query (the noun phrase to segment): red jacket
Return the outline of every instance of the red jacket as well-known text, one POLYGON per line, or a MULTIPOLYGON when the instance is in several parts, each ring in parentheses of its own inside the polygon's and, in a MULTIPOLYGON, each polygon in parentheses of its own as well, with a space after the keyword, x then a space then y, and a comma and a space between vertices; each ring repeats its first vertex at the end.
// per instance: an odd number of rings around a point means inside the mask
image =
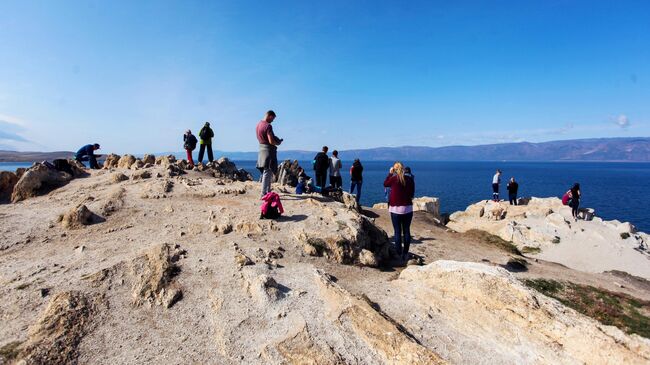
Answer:
POLYGON ((405 185, 402 185, 397 175, 388 175, 384 182, 384 186, 391 189, 389 199, 389 206, 408 206, 413 204, 412 200, 414 196, 415 186, 414 180, 409 176, 404 176, 405 180, 405 185))

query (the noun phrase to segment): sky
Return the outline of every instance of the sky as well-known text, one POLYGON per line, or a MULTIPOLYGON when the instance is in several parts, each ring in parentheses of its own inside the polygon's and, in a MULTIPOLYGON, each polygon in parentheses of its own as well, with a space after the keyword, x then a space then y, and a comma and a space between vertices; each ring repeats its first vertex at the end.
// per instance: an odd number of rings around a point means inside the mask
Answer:
POLYGON ((256 151, 255 125, 269 108, 276 111, 275 133, 285 139, 282 149, 318 150, 323 144, 338 149, 412 145, 425 146, 467 145, 527 141, 534 142, 577 138, 650 136, 650 1, 323 1, 63 1, 0 0, 0 149, 40 151, 73 150, 87 143, 101 143, 103 153, 150 153, 182 150, 182 133, 189 128, 196 134, 205 121, 210 121, 215 132, 213 148, 224 151, 256 151))

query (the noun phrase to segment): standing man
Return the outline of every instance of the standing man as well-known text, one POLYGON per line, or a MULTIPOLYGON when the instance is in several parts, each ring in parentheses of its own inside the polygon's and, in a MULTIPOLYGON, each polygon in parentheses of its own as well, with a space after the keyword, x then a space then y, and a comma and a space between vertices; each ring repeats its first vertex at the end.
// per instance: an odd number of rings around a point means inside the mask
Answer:
POLYGON ((199 133, 200 143, 200 147, 198 159, 198 163, 202 163, 205 150, 207 149, 208 159, 211 164, 213 161, 212 139, 214 136, 214 132, 210 127, 210 123, 206 122, 202 129, 201 129, 199 133))
POLYGON ((330 164, 330 160, 327 154, 329 148, 325 145, 320 152, 314 157, 313 164, 313 168, 315 172, 316 186, 320 187, 322 191, 326 187, 327 181, 327 172, 330 164))
POLYGON ((342 179, 340 171, 342 165, 341 161, 338 157, 338 151, 334 150, 330 159, 329 169, 330 171, 330 183, 334 188, 339 189, 342 187, 342 179))
POLYGON ((284 141, 275 135, 271 124, 277 116, 273 110, 269 110, 261 121, 259 121, 256 127, 256 133, 259 144, 259 150, 257 164, 257 168, 261 173, 261 180, 262 186, 261 197, 262 197, 271 191, 271 184, 273 176, 276 173, 278 165, 277 156, 277 147, 284 141))
POLYGON ((492 185, 493 191, 493 201, 498 202, 499 200, 499 186, 500 182, 501 170, 497 169, 495 174, 493 177, 492 185))
POLYGON ((508 195, 509 193, 509 199, 510 205, 517 205, 517 201, 518 183, 516 182, 514 177, 512 177, 507 185, 508 195))
POLYGON ((76 152, 75 156, 75 160, 83 164, 83 161, 89 161, 90 169, 100 169, 98 164, 96 158, 102 155, 95 155, 93 151, 100 149, 100 145, 96 143, 94 144, 89 144, 82 147, 76 152))
MULTIPOLYGON (((197 142, 198 142, 196 138, 191 132, 192 131, 188 129, 184 135, 183 137, 184 143, 184 147, 187 153, 187 159, 191 168, 195 167, 194 166, 194 162, 192 157, 192 153, 195 148, 196 148, 197 142)), ((209 153, 209 157, 211 155, 210 151, 209 153)))

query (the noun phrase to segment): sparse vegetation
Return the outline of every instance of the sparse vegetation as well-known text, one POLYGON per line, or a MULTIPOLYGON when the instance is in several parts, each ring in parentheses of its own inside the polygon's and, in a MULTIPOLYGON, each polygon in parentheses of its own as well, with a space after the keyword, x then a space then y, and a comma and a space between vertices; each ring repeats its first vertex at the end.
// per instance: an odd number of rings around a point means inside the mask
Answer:
POLYGON ((621 238, 624 239, 628 239, 630 236, 631 235, 627 232, 624 232, 620 233, 621 238))
POLYGON ((486 244, 494 246, 502 250, 512 254, 521 255, 521 251, 512 242, 504 240, 500 237, 481 230, 475 229, 466 231, 465 235, 478 240, 486 244))
POLYGON ((555 236, 553 240, 552 239, 552 243, 557 244, 559 244, 561 242, 561 238, 559 236, 555 236))
POLYGON ((541 252, 541 250, 539 247, 525 246, 521 249, 521 252, 525 254, 527 253, 536 254, 541 252))
POLYGON ((646 338, 650 338, 650 302, 637 299, 622 293, 615 293, 604 289, 591 286, 581 285, 569 282, 563 283, 554 280, 538 279, 525 279, 524 284, 550 297, 557 299, 565 305, 606 325, 615 326, 629 334, 637 334, 646 338))

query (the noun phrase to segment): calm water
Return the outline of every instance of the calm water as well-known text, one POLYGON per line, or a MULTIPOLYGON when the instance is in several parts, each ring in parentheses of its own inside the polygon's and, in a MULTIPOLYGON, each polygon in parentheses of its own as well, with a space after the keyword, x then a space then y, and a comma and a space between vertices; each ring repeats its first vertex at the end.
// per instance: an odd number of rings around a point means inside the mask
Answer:
MULTIPOLYGON (((491 198, 491 179, 497 167, 503 171, 501 193, 501 197, 508 199, 504 184, 512 175, 519 181, 519 196, 559 197, 575 182, 580 182, 583 196, 582 206, 594 208, 598 216, 608 219, 615 219, 632 222, 637 228, 646 232, 650 231, 650 164, 620 163, 583 163, 527 162, 408 162, 415 176, 416 186, 416 196, 433 196, 441 198, 441 212, 452 212, 465 209, 468 205, 477 201, 491 198)), ((391 164, 390 162, 364 162, 364 180, 362 198, 362 204, 368 206, 384 200, 383 181, 391 164)), ((255 168, 255 161, 237 161, 237 166, 246 169, 258 178, 259 174, 255 168)), ((0 170, 14 170, 18 167, 28 167, 32 164, 0 163, 0 170)), ((349 172, 350 162, 344 162, 343 177, 345 189, 349 189, 349 172)), ((309 170, 310 162, 304 162, 300 165, 307 167, 308 174, 313 177, 313 172, 309 170)))

